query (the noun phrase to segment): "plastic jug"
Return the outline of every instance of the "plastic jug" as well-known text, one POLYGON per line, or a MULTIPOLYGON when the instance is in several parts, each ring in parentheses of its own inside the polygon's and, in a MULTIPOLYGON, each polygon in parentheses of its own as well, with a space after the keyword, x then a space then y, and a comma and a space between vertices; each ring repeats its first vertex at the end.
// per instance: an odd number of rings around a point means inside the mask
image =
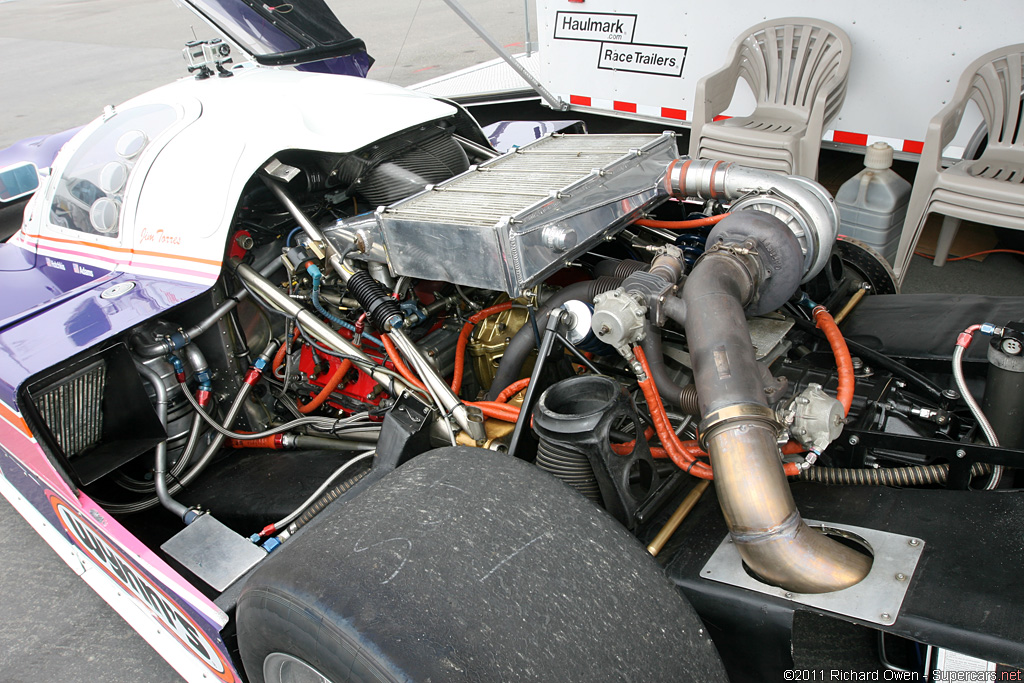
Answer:
POLYGON ((876 142, 867 148, 864 161, 865 169, 844 183, 840 188, 835 197, 840 214, 840 234, 860 240, 876 250, 891 264, 895 259, 911 192, 911 185, 892 170, 893 148, 884 142, 876 142))

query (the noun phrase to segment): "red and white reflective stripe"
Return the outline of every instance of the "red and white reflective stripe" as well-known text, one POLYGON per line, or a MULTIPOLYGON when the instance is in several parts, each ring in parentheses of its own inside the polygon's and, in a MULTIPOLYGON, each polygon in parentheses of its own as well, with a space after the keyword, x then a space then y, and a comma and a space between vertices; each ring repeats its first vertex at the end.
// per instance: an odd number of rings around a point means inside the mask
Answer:
POLYGON ((596 109, 639 114, 647 117, 667 119, 677 121, 690 121, 690 112, 686 110, 677 108, 648 105, 626 101, 601 99, 578 95, 569 95, 569 103, 573 106, 588 107, 596 109))
MULTIPOLYGON (((569 104, 575 106, 637 114, 651 117, 681 121, 692 122, 691 112, 684 109, 656 106, 616 100, 608 100, 579 95, 569 95, 569 104)), ((923 148, 923 141, 899 139, 847 131, 829 130, 823 136, 821 140, 841 144, 865 147, 879 141, 888 143, 894 150, 912 154, 920 154, 923 148)), ((714 117, 715 121, 725 120, 732 117, 722 115, 714 117)))
POLYGON ((884 142, 890 145, 894 150, 914 154, 920 154, 923 148, 923 141, 900 139, 847 131, 829 130, 823 136, 823 140, 826 141, 857 146, 868 146, 877 142, 884 142))

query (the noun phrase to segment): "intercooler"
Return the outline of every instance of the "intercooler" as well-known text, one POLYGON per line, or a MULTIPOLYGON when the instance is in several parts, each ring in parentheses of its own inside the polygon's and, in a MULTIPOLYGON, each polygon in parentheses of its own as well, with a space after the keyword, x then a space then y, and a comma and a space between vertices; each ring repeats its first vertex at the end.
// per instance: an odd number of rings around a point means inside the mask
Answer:
POLYGON ((388 261, 394 274, 503 291, 516 297, 595 245, 609 233, 625 225, 666 197, 658 185, 670 161, 678 157, 673 133, 657 135, 552 135, 482 164, 397 203, 378 209, 375 218, 386 245, 388 261))

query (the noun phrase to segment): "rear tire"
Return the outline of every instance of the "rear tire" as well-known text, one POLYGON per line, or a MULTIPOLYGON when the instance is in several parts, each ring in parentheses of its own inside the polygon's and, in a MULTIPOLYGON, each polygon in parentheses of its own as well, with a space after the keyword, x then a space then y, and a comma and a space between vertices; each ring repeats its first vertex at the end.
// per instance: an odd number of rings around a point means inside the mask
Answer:
POLYGON ((726 681, 718 655, 694 610, 637 541, 604 512, 538 468, 505 455, 473 448, 444 448, 418 457, 378 482, 352 502, 333 505, 264 562, 246 584, 239 599, 237 617, 239 646, 246 672, 253 683, 341 683, 345 681, 486 681, 549 680, 726 681))

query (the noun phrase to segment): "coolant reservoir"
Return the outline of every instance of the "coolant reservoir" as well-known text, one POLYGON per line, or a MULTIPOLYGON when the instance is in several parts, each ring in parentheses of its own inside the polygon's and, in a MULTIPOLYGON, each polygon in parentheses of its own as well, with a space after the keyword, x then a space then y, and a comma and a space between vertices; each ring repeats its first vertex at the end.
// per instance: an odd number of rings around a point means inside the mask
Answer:
POLYGON ((876 142, 867 148, 863 170, 842 185, 835 197, 840 214, 840 224, 839 233, 860 240, 875 249, 891 264, 895 258, 911 192, 911 185, 892 170, 893 148, 884 142, 876 142))

